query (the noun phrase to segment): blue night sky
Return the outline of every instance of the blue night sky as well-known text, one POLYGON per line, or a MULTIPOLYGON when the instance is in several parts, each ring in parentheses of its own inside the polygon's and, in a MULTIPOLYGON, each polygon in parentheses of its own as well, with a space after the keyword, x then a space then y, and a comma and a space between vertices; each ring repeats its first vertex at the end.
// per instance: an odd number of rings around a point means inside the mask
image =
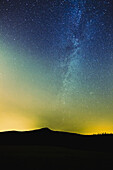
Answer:
POLYGON ((105 132, 109 133, 113 132, 113 5, 112 0, 31 0, 1 0, 0 3, 0 131, 7 130, 26 130, 44 127, 48 127, 52 129, 86 134, 97 133, 101 133, 105 132))

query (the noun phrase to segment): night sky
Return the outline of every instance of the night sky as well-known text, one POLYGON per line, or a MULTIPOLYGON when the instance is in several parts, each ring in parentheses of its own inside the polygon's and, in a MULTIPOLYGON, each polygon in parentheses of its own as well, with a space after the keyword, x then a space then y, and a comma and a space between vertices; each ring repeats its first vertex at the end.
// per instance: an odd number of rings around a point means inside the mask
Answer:
POLYGON ((113 133, 113 4, 112 0, 23 0, 0 0, 0 131, 9 130, 28 130, 46 127, 50 128, 54 130, 59 130, 84 134, 101 133, 113 133))

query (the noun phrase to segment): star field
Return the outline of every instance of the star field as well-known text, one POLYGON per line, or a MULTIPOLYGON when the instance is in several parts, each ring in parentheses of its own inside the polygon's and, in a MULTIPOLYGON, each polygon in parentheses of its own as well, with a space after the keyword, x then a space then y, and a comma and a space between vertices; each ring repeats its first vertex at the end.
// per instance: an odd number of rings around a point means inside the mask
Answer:
POLYGON ((0 106, 1 104, 0 111, 0 131, 12 129, 22 130, 38 128, 47 126, 53 129, 82 133, 101 133, 105 132, 109 133, 113 132, 113 78, 113 5, 111 0, 97 0, 93 1, 87 0, 24 0, 25 1, 19 0, 1 0, 0 3, 0 106))

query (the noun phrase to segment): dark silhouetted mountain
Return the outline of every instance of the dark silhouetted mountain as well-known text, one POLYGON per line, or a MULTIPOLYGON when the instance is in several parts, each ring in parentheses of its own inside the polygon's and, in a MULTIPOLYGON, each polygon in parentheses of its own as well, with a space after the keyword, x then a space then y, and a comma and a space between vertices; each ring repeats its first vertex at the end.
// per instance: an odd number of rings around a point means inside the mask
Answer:
POLYGON ((57 131, 53 131, 47 128, 42 128, 42 129, 30 131, 20 132, 16 131, 2 132, 0 134, 0 145, 33 145, 52 146, 57 146, 70 148, 82 150, 92 150, 105 151, 109 151, 109 152, 113 151, 113 137, 112 133, 111 135, 103 134, 105 135, 83 135, 72 133, 63 132, 57 131))

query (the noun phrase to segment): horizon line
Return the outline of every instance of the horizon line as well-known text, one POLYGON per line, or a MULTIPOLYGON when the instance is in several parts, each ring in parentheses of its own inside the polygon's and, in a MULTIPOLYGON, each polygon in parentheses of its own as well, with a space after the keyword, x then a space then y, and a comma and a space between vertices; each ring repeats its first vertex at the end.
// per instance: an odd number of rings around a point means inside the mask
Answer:
POLYGON ((97 133, 80 133, 67 131, 59 130, 54 130, 50 128, 46 127, 42 127, 42 128, 33 129, 27 130, 19 130, 13 129, 7 130, 3 130, 1 131, 0 129, 0 133, 5 132, 30 132, 39 130, 43 129, 47 129, 51 131, 57 132, 61 132, 74 134, 79 135, 87 136, 100 135, 113 135, 113 133, 112 132, 108 133, 107 132, 97 133))

